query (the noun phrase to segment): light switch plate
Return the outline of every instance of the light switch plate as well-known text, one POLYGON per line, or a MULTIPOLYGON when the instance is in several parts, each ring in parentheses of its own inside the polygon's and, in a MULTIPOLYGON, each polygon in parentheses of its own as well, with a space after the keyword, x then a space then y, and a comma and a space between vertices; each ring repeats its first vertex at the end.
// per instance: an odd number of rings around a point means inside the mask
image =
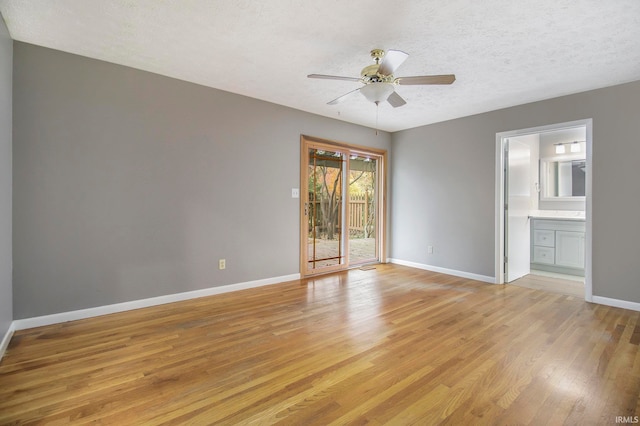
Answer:
POLYGON ((291 197, 294 198, 299 198, 300 196, 299 188, 292 188, 291 193, 291 197))

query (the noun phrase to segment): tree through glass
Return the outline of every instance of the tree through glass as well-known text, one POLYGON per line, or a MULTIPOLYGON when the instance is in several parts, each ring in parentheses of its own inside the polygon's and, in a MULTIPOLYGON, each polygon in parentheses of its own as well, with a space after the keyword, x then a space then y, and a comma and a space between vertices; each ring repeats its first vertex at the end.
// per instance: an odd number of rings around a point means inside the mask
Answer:
POLYGON ((368 157, 351 154, 349 164, 349 192, 348 215, 349 259, 350 264, 354 264, 377 261, 376 239, 377 219, 376 215, 377 183, 376 175, 377 167, 377 159, 368 157))
POLYGON ((308 228, 308 269, 311 270, 345 263, 344 248, 342 240, 342 211, 343 189, 343 174, 345 159, 344 153, 313 149, 309 149, 308 178, 309 201, 308 228))

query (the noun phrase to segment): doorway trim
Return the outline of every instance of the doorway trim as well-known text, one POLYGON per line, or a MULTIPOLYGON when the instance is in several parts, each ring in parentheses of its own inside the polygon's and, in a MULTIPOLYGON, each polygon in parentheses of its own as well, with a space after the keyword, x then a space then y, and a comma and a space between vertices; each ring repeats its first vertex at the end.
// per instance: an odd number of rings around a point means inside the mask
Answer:
POLYGON ((580 127, 586 127, 586 192, 585 215, 585 301, 593 302, 592 271, 592 143, 592 118, 580 120, 496 133, 495 202, 495 270, 496 284, 504 284, 504 261, 505 255, 504 234, 505 218, 504 214, 505 164, 504 151, 505 139, 532 134, 542 133, 580 127))
MULTIPOLYGON (((322 146, 357 154, 376 156, 378 160, 378 174, 377 181, 378 200, 376 208, 377 222, 376 232, 378 236, 377 241, 378 263, 387 263, 387 257, 386 247, 387 217, 387 151, 382 149, 345 143, 301 134, 300 141, 300 187, 301 191, 300 198, 300 256, 300 273, 302 277, 306 277, 348 269, 352 267, 359 267, 363 264, 351 265, 347 264, 343 267, 319 272, 315 274, 306 272, 307 256, 307 231, 305 197, 302 190, 305 186, 306 172, 303 167, 308 145, 322 146)), ((348 202, 348 190, 346 196, 348 202)))

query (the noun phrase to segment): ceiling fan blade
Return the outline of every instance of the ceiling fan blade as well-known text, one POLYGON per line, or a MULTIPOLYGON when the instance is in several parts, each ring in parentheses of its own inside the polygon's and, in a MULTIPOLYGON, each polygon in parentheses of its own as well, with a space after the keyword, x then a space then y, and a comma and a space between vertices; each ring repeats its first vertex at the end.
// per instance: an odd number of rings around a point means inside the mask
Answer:
POLYGON ((385 54, 380 65, 378 69, 378 74, 385 76, 393 74, 396 69, 406 60, 409 55, 407 53, 397 50, 388 50, 385 54))
POLYGON ((398 77, 398 84, 403 85, 431 85, 448 84, 452 84, 455 80, 455 75, 452 74, 448 75, 443 75, 421 76, 402 77, 398 77))
POLYGON ((360 81, 360 78, 352 77, 333 76, 331 75, 314 74, 310 74, 306 77, 310 78, 323 79, 337 80, 352 81, 356 82, 360 81))
POLYGON ((327 103, 329 105, 334 105, 339 103, 346 99, 346 98, 359 91, 361 89, 359 88, 358 88, 343 95, 327 103))
POLYGON ((402 106, 406 104, 406 102, 398 93, 394 91, 394 92, 390 94, 387 100, 391 105, 395 108, 402 106))

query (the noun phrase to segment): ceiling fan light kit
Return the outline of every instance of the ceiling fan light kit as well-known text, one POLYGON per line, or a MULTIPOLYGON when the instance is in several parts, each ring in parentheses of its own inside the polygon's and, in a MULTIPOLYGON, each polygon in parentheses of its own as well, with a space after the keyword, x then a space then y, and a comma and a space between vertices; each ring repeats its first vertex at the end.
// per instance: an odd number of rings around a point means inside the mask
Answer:
POLYGON ((394 83, 372 83, 364 86, 360 89, 360 93, 362 93, 367 100, 377 104, 386 101, 389 97, 394 91, 394 83))
POLYGON ((318 74, 309 74, 308 78, 339 80, 359 82, 364 85, 327 103, 332 106, 341 102, 354 93, 359 92, 363 94, 367 100, 377 105, 381 102, 387 101, 395 108, 406 104, 406 102, 395 90, 396 85, 436 85, 452 84, 455 80, 455 74, 443 75, 402 77, 395 78, 393 74, 398 67, 408 58, 408 54, 398 50, 388 50, 374 49, 369 53, 376 63, 362 68, 360 78, 352 77, 346 77, 318 74))

